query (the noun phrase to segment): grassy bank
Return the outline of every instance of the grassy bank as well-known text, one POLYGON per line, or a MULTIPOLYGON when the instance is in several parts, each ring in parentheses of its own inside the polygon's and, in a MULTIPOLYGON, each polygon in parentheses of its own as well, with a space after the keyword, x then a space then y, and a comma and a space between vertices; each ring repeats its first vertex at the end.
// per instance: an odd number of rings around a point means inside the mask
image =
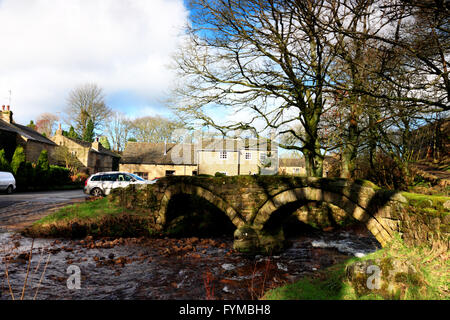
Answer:
POLYGON ((303 300, 314 299, 350 300, 369 299, 421 299, 425 300, 450 299, 449 224, 449 210, 445 208, 445 204, 450 198, 445 196, 416 194, 407 192, 401 192, 408 202, 404 208, 401 218, 404 225, 402 237, 397 233, 393 240, 384 248, 362 258, 353 258, 342 263, 320 271, 310 276, 303 278, 296 282, 267 292, 263 298, 267 299, 299 299, 303 300), (368 283, 375 284, 375 271, 380 270, 378 286, 374 286, 370 289, 368 283))
POLYGON ((386 299, 425 300, 450 299, 449 283, 450 271, 448 246, 443 243, 436 243, 432 248, 426 247, 407 247, 400 238, 397 238, 388 246, 362 258, 352 258, 341 264, 336 265, 320 271, 312 276, 303 278, 295 283, 268 291, 263 298, 267 300, 375 300, 386 299), (364 274, 355 272, 355 266, 359 267, 373 265, 381 269, 380 278, 380 288, 369 289, 367 283, 376 284, 369 277, 375 273, 364 274))
POLYGON ((175 196, 170 203, 167 209, 167 224, 163 230, 154 226, 156 217, 149 208, 139 208, 127 209, 106 198, 79 203, 65 207, 39 220, 22 232, 25 236, 46 238, 45 237, 79 238, 87 236, 100 237, 128 237, 155 236, 188 237, 193 236, 200 237, 219 236, 225 234, 232 235, 235 227, 228 217, 210 203, 199 197, 175 196))
POLYGON ((65 207, 35 222, 32 226, 27 228, 22 232, 25 236, 36 237, 57 237, 80 238, 84 237, 88 235, 102 237, 124 237, 131 236, 135 237, 152 235, 155 232, 150 228, 152 221, 148 212, 130 211, 110 203, 106 198, 75 204, 65 207))

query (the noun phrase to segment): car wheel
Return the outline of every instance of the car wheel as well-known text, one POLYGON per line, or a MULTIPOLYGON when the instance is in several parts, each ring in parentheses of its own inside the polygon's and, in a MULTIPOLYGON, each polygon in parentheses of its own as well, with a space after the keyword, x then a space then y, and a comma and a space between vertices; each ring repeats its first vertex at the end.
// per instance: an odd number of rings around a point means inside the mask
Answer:
POLYGON ((12 186, 8 186, 7 190, 6 188, 6 193, 8 194, 12 194, 13 190, 13 187, 12 186))
POLYGON ((94 188, 91 192, 92 195, 96 197, 103 197, 104 195, 101 189, 97 188, 94 188))

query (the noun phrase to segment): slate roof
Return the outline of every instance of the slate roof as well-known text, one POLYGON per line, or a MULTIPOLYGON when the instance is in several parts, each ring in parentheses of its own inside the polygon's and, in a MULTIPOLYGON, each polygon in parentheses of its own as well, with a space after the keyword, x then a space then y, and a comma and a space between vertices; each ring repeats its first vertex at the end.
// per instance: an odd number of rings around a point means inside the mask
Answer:
POLYGON ((27 139, 51 145, 56 145, 55 143, 41 134, 34 130, 26 126, 21 125, 16 123, 9 123, 0 119, 0 130, 2 130, 12 132, 19 134, 27 139))
POLYGON ((102 148, 99 150, 94 149, 92 145, 92 143, 85 141, 65 136, 65 138, 70 140, 86 148, 91 148, 94 152, 107 155, 114 157, 120 158, 121 156, 107 149, 103 148, 102 148))
POLYGON ((184 159, 184 149, 190 150, 186 158, 186 160, 181 164, 186 165, 196 165, 194 154, 194 144, 189 144, 179 145, 179 148, 173 148, 178 144, 170 143, 166 145, 162 143, 128 142, 121 158, 121 163, 126 164, 152 164, 171 165, 180 164, 173 160, 179 157, 184 159))
POLYGON ((121 161, 122 164, 150 164, 173 165, 177 164, 188 165, 197 165, 197 158, 196 151, 226 151, 231 152, 241 150, 257 150, 259 145, 263 148, 269 148, 263 145, 262 141, 259 142, 255 139, 204 139, 198 143, 179 144, 167 143, 165 148, 165 143, 132 142, 128 142, 122 156, 121 161), (175 157, 183 159, 182 163, 178 160, 174 162, 175 157), (184 152, 189 150, 189 154, 185 157, 184 152), (166 155, 164 151, 166 147, 166 155), (178 148, 173 148, 178 145, 178 148))

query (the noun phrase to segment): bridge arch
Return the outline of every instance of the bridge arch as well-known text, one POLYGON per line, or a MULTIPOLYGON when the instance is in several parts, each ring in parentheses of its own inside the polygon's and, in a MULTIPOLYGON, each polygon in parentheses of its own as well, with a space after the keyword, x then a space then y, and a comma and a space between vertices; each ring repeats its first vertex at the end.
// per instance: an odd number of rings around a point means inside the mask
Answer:
POLYGON ((345 211, 348 215, 365 224, 368 230, 373 234, 380 244, 384 246, 392 236, 393 230, 380 222, 378 215, 378 210, 374 211, 369 204, 368 199, 362 199, 358 202, 343 194, 339 193, 312 187, 300 187, 282 191, 271 197, 258 209, 256 214, 252 223, 253 228, 259 231, 263 230, 267 223, 274 213, 284 206, 298 202, 323 202, 331 204, 340 208, 345 211))
POLYGON ((225 200, 221 197, 213 193, 209 190, 201 186, 180 183, 168 186, 165 190, 160 203, 159 215, 158 222, 162 225, 166 225, 167 211, 169 202, 173 196, 183 194, 197 196, 206 200, 215 206, 220 210, 225 213, 234 225, 238 228, 245 224, 245 221, 239 213, 225 200))

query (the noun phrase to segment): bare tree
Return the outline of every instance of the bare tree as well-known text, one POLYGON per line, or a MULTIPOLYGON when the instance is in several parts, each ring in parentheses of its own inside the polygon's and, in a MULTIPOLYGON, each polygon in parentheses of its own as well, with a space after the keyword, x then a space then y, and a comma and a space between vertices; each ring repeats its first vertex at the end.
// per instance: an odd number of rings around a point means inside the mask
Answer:
POLYGON ((131 121, 130 126, 133 137, 139 142, 151 142, 155 143, 162 142, 176 142, 173 135, 173 131, 183 126, 178 122, 174 121, 158 116, 154 117, 148 116, 144 117, 137 118, 131 121))
POLYGON ((112 145, 112 149, 115 151, 123 151, 130 135, 131 131, 131 120, 127 116, 120 112, 114 111, 108 122, 106 123, 105 128, 105 132, 107 136, 110 140, 112 145))
POLYGON ((85 84, 76 88, 70 92, 67 102, 65 120, 69 125, 73 125, 78 135, 82 137, 85 136, 86 130, 90 119, 92 121, 94 128, 94 132, 100 130, 104 125, 111 113, 111 109, 105 105, 103 91, 97 84, 85 84))
MULTIPOLYGON (((329 13, 324 0, 285 1, 279 0, 264 1, 256 0, 219 0, 215 1, 199 0, 191 0, 192 23, 188 31, 190 40, 175 59, 183 84, 176 93, 180 103, 176 111, 189 115, 192 120, 200 120, 202 125, 209 125, 224 134, 230 131, 239 130, 250 130, 258 137, 264 132, 277 130, 282 135, 292 138, 284 140, 280 145, 287 149, 300 151, 305 155, 307 175, 322 176, 324 154, 321 148, 319 133, 319 122, 325 107, 328 69, 334 60, 334 53, 326 44, 326 38, 333 36, 320 26, 316 18, 329 13), (211 117, 208 111, 216 105, 225 106, 230 113, 236 113, 237 120, 225 123, 211 117)), ((328 15, 329 19, 333 19, 333 15, 328 15)))
POLYGON ((53 150, 52 156, 57 162, 63 165, 73 173, 71 174, 76 174, 81 167, 83 167, 83 165, 71 151, 65 146, 57 146, 54 151, 53 150))
POLYGON ((56 129, 59 118, 58 116, 51 113, 43 113, 38 116, 36 123, 36 129, 39 133, 44 134, 48 137, 51 137, 56 129))
POLYGON ((369 0, 365 1, 343 0, 338 0, 333 2, 338 9, 371 5, 377 9, 376 14, 372 15, 372 19, 378 19, 379 26, 373 30, 355 29, 349 28, 342 24, 325 24, 321 25, 328 30, 358 40, 369 39, 377 42, 377 47, 383 52, 384 70, 378 70, 376 76, 381 77, 387 84, 404 89, 401 95, 374 90, 370 88, 361 88, 360 93, 367 94, 379 99, 392 100, 421 106, 425 110, 438 112, 450 110, 450 78, 448 69, 450 46, 449 28, 450 16, 450 5, 449 1, 433 0, 369 0))

